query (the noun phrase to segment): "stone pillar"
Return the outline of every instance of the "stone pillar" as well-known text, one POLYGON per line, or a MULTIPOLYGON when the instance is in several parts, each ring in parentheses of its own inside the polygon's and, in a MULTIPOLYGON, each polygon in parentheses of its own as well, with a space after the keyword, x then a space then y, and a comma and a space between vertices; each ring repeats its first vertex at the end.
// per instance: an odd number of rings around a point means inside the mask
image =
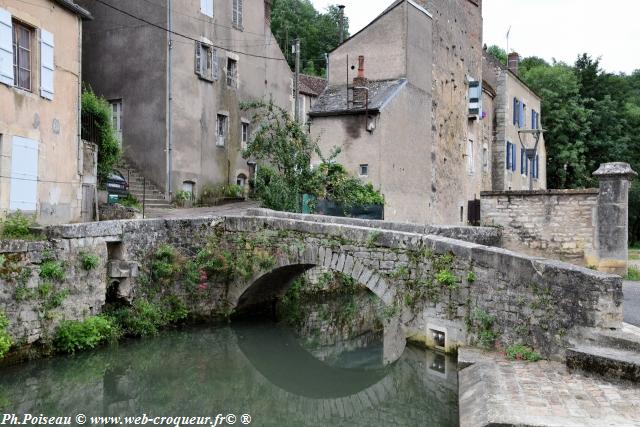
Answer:
POLYGON ((626 276, 628 269, 628 195, 631 180, 638 175, 627 162, 603 163, 593 175, 599 180, 599 194, 598 198, 596 234, 595 239, 598 259, 598 270, 621 275, 626 276))

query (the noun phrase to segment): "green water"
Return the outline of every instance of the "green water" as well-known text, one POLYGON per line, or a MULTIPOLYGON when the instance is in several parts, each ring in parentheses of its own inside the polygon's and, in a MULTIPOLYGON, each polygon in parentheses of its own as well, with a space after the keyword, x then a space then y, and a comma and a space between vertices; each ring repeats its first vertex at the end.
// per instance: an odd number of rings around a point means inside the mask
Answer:
POLYGON ((310 348, 289 329, 272 323, 243 323, 229 327, 197 327, 167 332, 156 338, 129 341, 78 355, 42 360, 0 370, 0 413, 33 414, 51 416, 142 416, 155 417, 237 415, 236 425, 243 425, 240 416, 249 413, 252 426, 458 426, 456 365, 454 361, 442 355, 408 347, 400 360, 390 366, 382 366, 382 337, 369 336, 356 342, 330 347, 310 348))

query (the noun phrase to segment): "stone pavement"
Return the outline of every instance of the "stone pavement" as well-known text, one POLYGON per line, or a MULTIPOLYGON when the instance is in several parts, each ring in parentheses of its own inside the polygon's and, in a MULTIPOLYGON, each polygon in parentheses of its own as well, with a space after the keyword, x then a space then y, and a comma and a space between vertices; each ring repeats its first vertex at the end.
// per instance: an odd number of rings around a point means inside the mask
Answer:
POLYGON ((461 348, 461 358, 468 362, 474 358, 478 362, 459 371, 460 401, 460 427, 473 427, 493 425, 544 426, 640 426, 640 385, 628 382, 611 382, 601 377, 571 371, 562 363, 545 361, 534 363, 508 361, 503 356, 486 354, 478 358, 461 348))
POLYGON ((173 208, 169 209, 159 208, 150 208, 145 211, 145 218, 162 218, 185 219, 204 217, 209 216, 240 215, 244 215, 248 209, 258 207, 258 202, 252 201, 244 201, 246 202, 233 203, 225 205, 209 207, 185 208, 173 208))

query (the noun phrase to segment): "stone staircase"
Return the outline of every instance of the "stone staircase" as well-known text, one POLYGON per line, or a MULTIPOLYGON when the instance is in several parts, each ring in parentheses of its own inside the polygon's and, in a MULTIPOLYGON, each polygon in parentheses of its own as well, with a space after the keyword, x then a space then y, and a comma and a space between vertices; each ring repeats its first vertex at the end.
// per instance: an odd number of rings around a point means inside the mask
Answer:
POLYGON ((598 331, 584 335, 582 343, 575 345, 567 350, 566 357, 567 366, 572 369, 576 369, 601 375, 611 378, 616 378, 640 383, 640 328, 624 323, 622 328, 617 330, 598 331))
POLYGON ((165 199, 164 193, 158 190, 148 179, 145 184, 143 175, 134 167, 123 159, 118 165, 117 168, 120 172, 129 182, 129 192, 134 197, 142 204, 144 196, 145 200, 145 208, 163 208, 167 209, 172 207, 171 202, 165 199))

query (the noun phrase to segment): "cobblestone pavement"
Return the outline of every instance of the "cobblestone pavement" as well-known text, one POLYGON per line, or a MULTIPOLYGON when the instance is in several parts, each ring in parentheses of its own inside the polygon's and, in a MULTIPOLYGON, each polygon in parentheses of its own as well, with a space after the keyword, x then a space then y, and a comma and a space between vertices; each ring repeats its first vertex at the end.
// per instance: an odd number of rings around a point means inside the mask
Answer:
POLYGON ((640 282, 633 282, 625 281, 623 286, 624 298, 624 322, 640 327, 640 282))
POLYGON ((243 215, 247 209, 258 207, 258 203, 254 201, 245 201, 247 202, 234 203, 220 206, 191 208, 151 209, 147 209, 145 213, 145 218, 194 218, 206 216, 225 215, 243 215))
POLYGON ((499 425, 563 426, 640 426, 640 384, 617 382, 610 382, 601 377, 569 371, 564 364, 546 361, 536 363, 512 362, 499 358, 491 362, 483 361, 463 370, 459 373, 460 383, 460 410, 462 427, 485 425, 492 423, 499 425), (477 403, 481 398, 484 403, 477 403))

